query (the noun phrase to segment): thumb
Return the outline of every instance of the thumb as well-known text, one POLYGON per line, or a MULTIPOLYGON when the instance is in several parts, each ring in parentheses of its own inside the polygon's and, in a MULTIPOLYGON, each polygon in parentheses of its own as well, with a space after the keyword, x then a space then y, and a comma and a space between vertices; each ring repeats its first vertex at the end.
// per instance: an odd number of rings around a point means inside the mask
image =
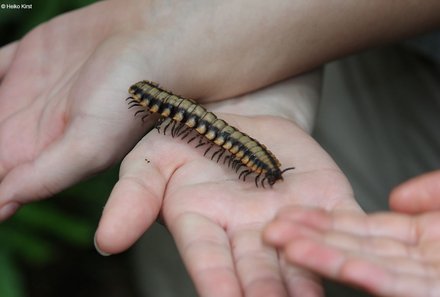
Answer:
POLYGON ((414 178, 396 187, 390 194, 390 207, 394 210, 406 213, 418 213, 430 211, 440 210, 440 170, 430 172, 414 178))
POLYGON ((98 251, 103 255, 118 253, 125 250, 135 243, 138 239, 154 222, 158 216, 161 209, 165 189, 170 173, 163 173, 157 160, 149 162, 145 160, 145 154, 154 155, 148 142, 143 139, 124 159, 121 165, 119 180, 115 186, 104 209, 98 228, 95 235, 95 245, 98 251))

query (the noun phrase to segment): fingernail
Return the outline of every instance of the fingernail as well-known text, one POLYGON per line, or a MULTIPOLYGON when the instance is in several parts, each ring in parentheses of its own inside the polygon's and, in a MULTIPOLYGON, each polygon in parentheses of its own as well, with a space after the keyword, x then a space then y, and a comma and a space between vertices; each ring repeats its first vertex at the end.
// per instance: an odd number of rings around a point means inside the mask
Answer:
POLYGON ((104 252, 101 250, 100 249, 97 243, 97 237, 95 233, 94 240, 94 245, 96 250, 100 255, 105 256, 109 256, 112 254, 104 252))
POLYGON ((0 221, 3 221, 7 219, 17 212, 16 211, 20 208, 20 204, 16 202, 10 202, 1 207, 0 210, 0 221))

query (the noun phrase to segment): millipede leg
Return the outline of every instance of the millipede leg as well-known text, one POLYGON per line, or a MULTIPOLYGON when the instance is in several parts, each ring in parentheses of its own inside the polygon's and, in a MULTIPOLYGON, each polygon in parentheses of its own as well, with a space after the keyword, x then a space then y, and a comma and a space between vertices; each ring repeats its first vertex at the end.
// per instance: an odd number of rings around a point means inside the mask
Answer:
POLYGON ((173 131, 173 137, 180 136, 180 131, 185 125, 184 123, 180 122, 179 123, 179 124, 177 128, 173 131))
POLYGON ((206 150, 204 153, 204 156, 206 156, 206 154, 210 151, 214 144, 212 142, 211 144, 206 150))
MULTIPOLYGON (((213 160, 216 155, 222 151, 226 150, 225 149, 221 148, 219 149, 215 152, 213 154, 211 157, 211 160, 213 160)), ((217 162, 218 164, 218 159, 217 162)))
POLYGON ((192 138, 189 140, 188 139, 188 143, 189 143, 195 139, 199 138, 199 144, 203 141, 201 139, 202 135, 198 134, 192 138))
POLYGON ((231 167, 231 163, 232 163, 234 159, 232 156, 229 158, 228 167, 231 167))
POLYGON ((243 177, 243 181, 245 181, 247 176, 251 174, 253 172, 250 170, 246 170, 248 171, 243 177))
POLYGON ((145 111, 141 109, 141 110, 136 111, 134 115, 136 118, 137 115, 142 113, 145 112, 145 111))
POLYGON ((235 158, 232 165, 232 169, 234 169, 237 173, 239 169, 239 168, 245 165, 241 163, 240 160, 236 159, 235 158))
POLYGON ((264 183, 265 182, 267 178, 265 177, 261 180, 261 184, 263 188, 265 188, 264 183))
POLYGON ((194 147, 197 148, 203 146, 207 144, 207 142, 200 142, 194 147))
MULTIPOLYGON (((164 128, 163 133, 165 136, 166 134, 166 132, 168 128, 169 128, 173 121, 171 120, 170 119, 164 128)), ((162 121, 165 122, 165 121, 166 120, 162 121)))
POLYGON ((261 171, 255 178, 255 184, 258 189, 258 181, 261 175, 261 171))
POLYGON ((191 127, 189 127, 184 124, 182 125, 186 127, 186 128, 178 133, 177 136, 179 137, 184 134, 186 133, 188 134, 190 133, 187 133, 191 131, 191 127))
POLYGON ((244 181, 246 176, 252 171, 248 170, 244 170, 239 174, 239 178, 240 180, 243 176, 243 181, 244 181))
POLYGON ((222 151, 219 155, 217 159, 217 164, 219 162, 221 158, 224 154, 226 151, 225 149, 222 149, 222 151))
POLYGON ((196 148, 200 147, 208 143, 209 142, 203 142, 203 138, 202 135, 199 135, 200 139, 199 137, 199 142, 196 146, 196 148))
POLYGON ((160 132, 161 126, 165 119, 163 118, 159 118, 157 122, 156 123, 155 128, 158 132, 159 134, 160 132))
POLYGON ((178 133, 184 124, 181 122, 176 122, 176 127, 173 129, 172 134, 173 137, 176 137, 178 133))
POLYGON ((191 132, 191 128, 189 127, 188 127, 182 131, 178 134, 178 138, 179 137, 183 134, 184 134, 181 138, 182 140, 186 138, 191 132))
POLYGON ((138 102, 134 101, 135 102, 130 102, 129 105, 128 109, 130 109, 134 107, 138 107, 141 106, 138 102))
POLYGON ((189 143, 196 139, 196 138, 200 136, 198 135, 195 136, 188 141, 187 143, 189 143))
POLYGON ((237 164, 235 168, 235 171, 238 172, 241 167, 245 166, 245 165, 239 162, 237 162, 237 164))
POLYGON ((174 121, 172 122, 174 122, 171 130, 171 135, 174 139, 175 135, 175 132, 176 130, 179 126, 178 122, 174 121))

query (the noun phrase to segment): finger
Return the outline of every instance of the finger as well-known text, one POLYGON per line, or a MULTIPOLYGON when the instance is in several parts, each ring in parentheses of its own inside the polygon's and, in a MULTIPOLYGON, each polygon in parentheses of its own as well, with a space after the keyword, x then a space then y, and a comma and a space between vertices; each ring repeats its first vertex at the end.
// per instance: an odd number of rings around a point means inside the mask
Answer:
POLYGON ((147 142, 138 145, 127 155, 121 165, 119 181, 115 186, 105 207, 95 237, 95 246, 101 254, 112 254, 122 252, 135 243, 146 230, 156 219, 161 208, 167 177, 163 176, 156 166, 145 161, 144 153, 148 153, 147 142))
POLYGON ((400 185, 393 190, 390 195, 390 207, 394 210, 406 213, 411 213, 415 214, 430 211, 440 210, 440 169, 414 178, 400 185))
POLYGON ((303 297, 318 297, 325 296, 324 291, 319 276, 316 274, 299 266, 293 265, 285 260, 283 253, 280 257, 281 270, 282 274, 289 296, 294 297, 298 296, 303 297))
POLYGON ((387 259, 378 259, 374 260, 353 256, 349 257, 339 251, 323 245, 318 242, 304 240, 297 242, 286 250, 286 254, 289 260, 306 268, 321 274, 326 277, 364 288, 371 293, 380 296, 410 297, 421 296, 437 296, 429 293, 440 291, 435 277, 428 277, 411 271, 407 273, 401 269, 400 265, 395 265, 390 268, 381 264, 387 259))
POLYGON ((0 48, 0 82, 2 78, 3 78, 12 62, 17 48, 18 46, 18 41, 14 42, 10 43, 0 48))
POLYGON ((261 237, 261 230, 258 225, 251 228, 242 229, 235 231, 232 235, 232 247, 237 271, 245 296, 287 296, 287 292, 284 286, 282 277, 280 273, 280 269, 276 250, 263 244, 261 237))
POLYGON ((305 239, 299 240, 285 249, 286 257, 289 261, 320 274, 321 275, 332 279, 361 287, 374 294, 381 296, 428 296, 427 292, 436 286, 433 278, 428 278, 413 274, 406 274, 399 269, 395 272, 382 266, 380 261, 355 257, 349 257, 339 250, 324 245, 320 242, 305 239))
POLYGON ((57 193, 87 176, 109 166, 117 157, 115 152, 110 150, 106 147, 102 147, 109 140, 95 137, 95 142, 90 142, 81 130, 71 126, 64 136, 50 145, 38 155, 36 159, 21 164, 15 167, 8 172, 0 183, 0 220, 3 220, 14 213, 10 211, 6 212, 4 209, 11 209, 11 205, 22 204, 51 196, 57 193))
POLYGON ((284 243, 277 245, 281 248, 288 246, 296 241, 306 239, 318 241, 323 244, 342 251, 346 253, 351 253, 360 254, 368 256, 382 256, 393 257, 397 260, 403 262, 407 262, 408 270, 417 269, 412 267, 413 260, 406 261, 412 254, 408 254, 411 250, 408 245, 396 240, 382 236, 365 236, 332 230, 321 231, 295 222, 278 222, 278 225, 274 224, 275 228, 284 228, 284 236, 287 238, 284 243))
POLYGON ((216 223, 201 215, 193 213, 184 213, 170 221, 166 218, 167 225, 174 238, 179 251, 182 257, 186 267, 195 285, 200 296, 220 297, 227 296, 233 297, 242 296, 240 285, 237 277, 231 252, 231 247, 227 236, 223 228, 216 223))
POLYGON ((299 265, 307 269, 310 269, 326 277, 337 279, 340 275, 345 263, 345 255, 341 252, 333 248, 319 245, 320 242, 312 239, 304 238, 299 238, 294 242, 288 244, 283 250, 287 261, 293 264, 299 265))
POLYGON ((86 170, 84 162, 74 158, 70 158, 73 154, 69 153, 71 148, 67 147, 66 143, 56 143, 43 153, 35 160, 21 164, 9 171, 0 183, 0 221, 6 219, 15 212, 7 211, 11 209, 11 205, 20 205, 31 201, 49 197, 74 183, 80 179, 86 170))
POLYGON ((282 248, 291 241, 298 237, 309 235, 307 236, 313 238, 320 235, 317 235, 318 231, 313 230, 313 228, 302 228, 296 229, 297 223, 293 221, 282 219, 276 219, 268 224, 264 230, 263 235, 263 239, 267 244, 282 248))
POLYGON ((266 228, 263 234, 263 237, 267 243, 280 247, 286 245, 295 238, 299 236, 307 236, 313 238, 320 237, 322 232, 338 229, 337 228, 338 224, 334 222, 343 215, 341 213, 333 215, 325 210, 316 208, 288 207, 279 212, 276 218, 266 228), (303 225, 309 228, 296 228, 297 225, 301 226, 303 225))
POLYGON ((392 271, 398 267, 397 272, 404 273, 422 275, 426 272, 419 262, 419 253, 416 247, 410 244, 406 244, 394 239, 381 236, 360 236, 337 231, 326 231, 321 233, 317 232, 305 232, 301 230, 309 227, 299 224, 293 223, 292 229, 297 233, 291 239, 285 246, 293 245, 298 241, 305 240, 310 240, 314 242, 318 242, 324 247, 335 250, 341 253, 346 257, 357 257, 371 259, 378 262, 384 267, 392 271))
MULTIPOLYGON (((405 215, 398 214, 380 213, 369 215, 360 214, 356 212, 329 212, 322 209, 314 208, 289 208, 282 211, 276 218, 275 222, 288 221, 294 222, 311 228, 321 232, 332 230, 365 237, 372 236, 382 236, 387 237, 407 243, 413 243, 418 241, 417 235, 413 231, 416 226, 417 221, 405 215)), ((287 224, 281 224, 277 225, 270 225, 265 232, 268 242, 275 244, 285 243, 288 239, 288 233, 292 228, 287 224)))
POLYGON ((401 297, 437 296, 440 294, 440 287, 438 283, 438 276, 434 277, 427 277, 420 275, 402 273, 401 271, 391 271, 384 269, 380 264, 374 263, 360 259, 355 259, 347 263, 344 275, 342 276, 341 280, 350 284, 363 288, 367 291, 378 296, 401 297))

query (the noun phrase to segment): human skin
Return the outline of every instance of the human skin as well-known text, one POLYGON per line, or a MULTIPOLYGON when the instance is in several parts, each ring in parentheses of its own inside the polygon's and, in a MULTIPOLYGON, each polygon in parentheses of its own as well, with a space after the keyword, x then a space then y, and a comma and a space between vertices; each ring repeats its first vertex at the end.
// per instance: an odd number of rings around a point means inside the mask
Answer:
MULTIPOLYGON (((96 245, 103 253, 117 253, 129 248, 160 214, 174 237, 200 296, 258 296, 262 294, 322 296, 322 289, 317 278, 309 273, 292 267, 284 268, 273 249, 261 245, 261 229, 282 206, 299 203, 304 198, 288 194, 297 189, 308 203, 330 207, 357 209, 346 179, 328 156, 307 134, 311 129, 314 109, 319 92, 319 73, 312 73, 280 85, 236 100, 222 102, 210 108, 231 123, 266 144, 280 159, 284 166, 297 166, 296 173, 303 172, 302 182, 291 184, 292 176, 285 175, 285 181, 277 183, 273 190, 256 189, 252 179, 245 183, 239 180, 233 171, 204 157, 202 151, 168 136, 150 133, 126 156, 121 167, 120 180, 116 185, 105 208, 96 235, 96 245), (303 143, 307 155, 293 156, 303 143), (328 190, 325 203, 321 203, 322 195, 315 189, 328 190), (309 158, 316 161, 303 166, 309 158), (285 282, 283 274, 291 276, 285 282), (280 135, 285 141, 279 142, 280 135)), ((144 123, 129 110, 126 101, 128 86, 139 78, 127 78, 117 73, 132 73, 127 69, 139 67, 139 61, 133 58, 136 52, 120 53, 126 50, 123 43, 110 40, 100 45, 86 63, 52 54, 50 67, 64 65, 73 67, 71 76, 51 76, 51 68, 41 82, 43 88, 32 97, 32 88, 20 88, 23 101, 11 102, 9 96, 19 96, 13 81, 39 85, 37 77, 27 80, 25 73, 42 71, 31 67, 47 63, 26 64, 27 55, 34 54, 39 48, 34 45, 32 53, 26 43, 17 52, 1 87, 3 109, 0 136, 2 165, 5 171, 0 188, 2 205, 22 204, 51 195, 93 172, 101 170, 123 156, 153 124, 151 118, 144 123), (45 89, 51 83, 55 85, 45 89)), ((29 36, 29 43, 42 40, 36 31, 29 36)), ((64 36, 69 41, 67 33, 58 35, 58 40, 64 36)), ((145 77, 137 72, 140 80, 145 77)))
POLYGON ((438 24, 439 1, 427 1, 422 5, 413 1, 345 4, 343 13, 333 5, 309 1, 291 2, 244 1, 172 1, 166 4, 162 1, 112 1, 102 2, 59 17, 38 27, 19 41, 0 49, 0 73, 2 80, 0 97, 0 219, 10 216, 22 203, 50 196, 85 177, 109 166, 122 157, 141 136, 144 130, 128 120, 128 110, 122 110, 123 102, 108 104, 110 98, 126 97, 126 88, 132 83, 145 78, 157 81, 180 94, 206 102, 226 98, 251 91, 314 67, 333 58, 364 47, 426 30, 438 24), (386 23, 376 21, 386 17, 386 23), (418 18, 407 18, 416 13, 418 18), (116 139, 121 145, 115 146, 116 139))
POLYGON ((279 218, 267 227, 265 235, 266 240, 270 245, 278 247, 285 256, 287 262, 295 266, 299 266, 314 272, 322 276, 359 287, 377 296, 395 297, 400 296, 408 297, 417 296, 437 296, 440 291, 438 283, 440 265, 437 253, 440 243, 440 236, 436 227, 440 221, 440 212, 428 212, 418 215, 407 215, 395 213, 380 213, 367 216, 350 213, 327 213, 320 210, 289 210, 287 216, 284 211, 279 218))
POLYGON ((284 255, 288 263, 308 269, 322 276, 359 287, 377 296, 396 297, 439 296, 440 262, 438 255, 440 244, 440 234, 438 227, 440 220, 440 194, 438 186, 440 171, 434 171, 406 182, 392 192, 390 200, 392 212, 383 212, 368 215, 343 211, 329 211, 313 208, 286 208, 279 213, 274 221, 269 224, 264 233, 265 242, 277 247, 284 255))
POLYGON ((409 214, 420 214, 424 212, 440 210, 440 191, 440 170, 429 172, 411 179, 396 187, 390 194, 390 207, 396 211, 409 214))
MULTIPOLYGON (((0 220, 9 217, 24 203, 48 197, 94 173, 103 170, 123 157, 152 125, 152 120, 140 125, 122 99, 127 97, 127 87, 138 80, 147 79, 156 81, 178 93, 206 103, 247 93, 317 66, 323 62, 364 47, 422 31, 435 25, 435 1, 426 2, 424 6, 407 1, 408 5, 383 3, 369 8, 361 5, 348 5, 343 14, 322 2, 319 10, 310 1, 297 3, 257 1, 171 1, 165 5, 163 1, 105 1, 59 17, 38 27, 19 41, 0 50, 0 176, 0 220), (387 25, 376 22, 365 31, 375 18, 387 16, 387 25), (350 16, 349 20, 341 21, 341 15, 350 16), (407 18, 415 12, 420 18, 407 18), (355 27, 346 25, 348 21, 356 23, 355 27)), ((266 102, 254 102, 241 109, 249 110, 252 105, 268 112, 260 117, 238 114, 236 110, 223 110, 225 118, 271 147, 286 165, 294 164, 299 169, 271 192, 258 190, 232 179, 233 173, 227 171, 217 175, 222 166, 209 163, 194 149, 162 136, 147 135, 125 159, 121 171, 121 180, 116 186, 105 209, 96 237, 98 246, 103 252, 116 253, 128 248, 161 211, 178 245, 202 296, 217 288, 213 274, 228 278, 228 289, 238 295, 240 290, 258 295, 260 291, 248 284, 268 284, 249 266, 236 263, 234 257, 253 245, 263 226, 282 207, 292 204, 320 205, 326 209, 339 208, 358 209, 346 180, 331 160, 298 125, 300 117, 310 121, 310 115, 287 111, 287 119, 270 113, 266 102), (222 253, 211 253, 219 256, 228 255, 230 261, 202 262, 186 247, 188 242, 206 252, 211 251, 203 235, 212 231, 221 238, 222 253), (214 191, 228 189, 231 182, 235 186, 221 196, 227 202, 219 206, 219 199, 211 200, 212 206, 200 209, 203 193, 210 197, 214 191), (188 222, 194 222, 202 237, 194 239, 188 222), (152 189, 149 180, 133 178, 133 172, 156 180, 152 189), (190 191, 198 194, 192 199, 178 199, 190 191), (249 237, 253 240, 243 240, 233 248, 226 243, 249 237), (152 154, 151 166, 145 166, 145 156, 152 154), (200 263, 217 263, 217 270, 204 266, 200 263), (156 143, 163 143, 164 150, 153 150, 156 143), (170 155, 176 156, 170 163, 162 162, 170 155), (255 200, 246 199, 250 192, 255 194, 255 200), (275 190, 281 198, 273 201, 275 190), (241 194, 240 202, 231 199, 241 194), (242 267, 230 273, 233 266, 242 267), (211 212, 217 206, 220 213, 211 212), (178 146, 180 154, 173 153, 178 146)), ((287 287, 283 287, 278 268, 281 264, 274 256, 274 250, 260 246, 252 255, 262 254, 271 261, 260 261, 274 286, 264 286, 286 295, 302 288, 312 296, 322 294, 315 278, 301 270, 295 278, 289 278, 287 287)), ((267 96, 268 101, 277 106, 275 96, 267 96)))
MULTIPOLYGON (((301 85, 291 86, 299 77, 284 83, 245 97, 221 102, 208 106, 219 116, 268 146, 279 158, 284 167, 294 165, 296 169, 284 175, 284 180, 278 182, 271 188, 256 188, 252 176, 245 182, 239 181, 234 171, 203 156, 204 149, 197 149, 178 139, 164 136, 154 131, 146 135, 126 157, 121 165, 120 178, 109 198, 97 231, 96 240, 100 248, 109 253, 116 253, 129 247, 154 221, 159 214, 175 240, 180 253, 200 296, 324 296, 319 280, 315 276, 291 266, 286 266, 274 249, 264 245, 261 240, 262 228, 273 218, 277 211, 287 206, 298 205, 328 209, 342 209, 361 212, 353 197, 351 189, 343 174, 332 160, 308 134, 296 124, 284 117, 255 113, 272 111, 260 108, 273 100, 280 102, 283 87, 288 87, 286 99, 292 101, 292 92, 301 85), (243 114, 236 114, 243 107, 256 110, 245 110, 243 114), (252 98, 252 105, 244 101, 252 98)), ((311 74, 304 83, 315 74, 311 74)))

